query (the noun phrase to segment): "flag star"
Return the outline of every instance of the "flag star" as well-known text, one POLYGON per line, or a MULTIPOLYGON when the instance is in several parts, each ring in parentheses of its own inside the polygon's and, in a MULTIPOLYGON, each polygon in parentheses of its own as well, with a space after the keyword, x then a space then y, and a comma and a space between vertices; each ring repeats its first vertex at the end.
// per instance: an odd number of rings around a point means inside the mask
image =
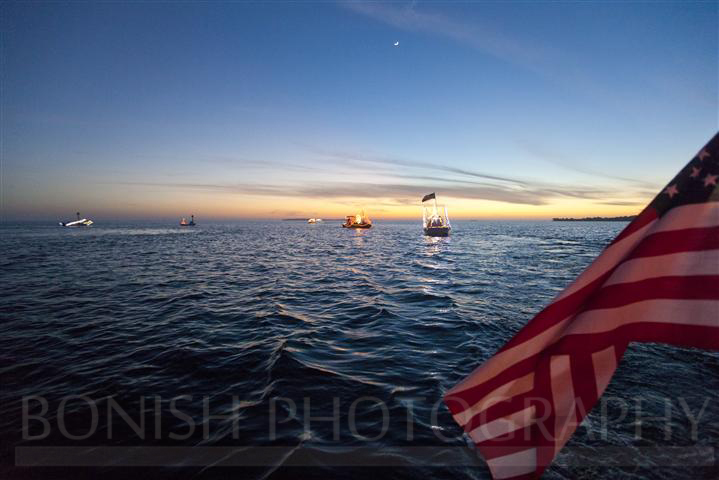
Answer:
POLYGON ((704 149, 697 155, 700 161, 703 161, 707 156, 711 156, 707 150, 705 149, 704 149))
POLYGON ((697 167, 692 167, 692 172, 690 175, 691 178, 695 178, 698 177, 699 173, 700 173, 701 169, 697 167))
MULTIPOLYGON (((670 198, 674 198, 672 197, 680 192, 677 188, 676 184, 672 184, 674 185, 669 186, 662 192, 668 194, 670 198)), ((706 181, 705 179, 705 183, 706 185, 706 181)))
POLYGON ((719 179, 719 175, 713 175, 707 174, 703 180, 704 182, 704 186, 708 186, 712 185, 716 186, 717 184, 717 180, 719 179))

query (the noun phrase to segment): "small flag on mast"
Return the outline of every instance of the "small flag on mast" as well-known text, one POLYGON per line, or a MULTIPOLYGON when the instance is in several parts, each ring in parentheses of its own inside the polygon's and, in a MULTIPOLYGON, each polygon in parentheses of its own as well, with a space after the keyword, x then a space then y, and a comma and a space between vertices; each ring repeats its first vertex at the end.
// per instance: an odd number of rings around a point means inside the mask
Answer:
POLYGON ((426 195, 423 197, 422 202, 424 202, 428 200, 435 199, 436 197, 434 191, 433 193, 426 195))
POLYGON ((453 416, 482 453, 495 479, 537 478, 550 464, 606 388, 630 342, 656 342, 719 350, 719 132, 617 237, 582 274, 492 357, 447 393, 444 400, 453 416))

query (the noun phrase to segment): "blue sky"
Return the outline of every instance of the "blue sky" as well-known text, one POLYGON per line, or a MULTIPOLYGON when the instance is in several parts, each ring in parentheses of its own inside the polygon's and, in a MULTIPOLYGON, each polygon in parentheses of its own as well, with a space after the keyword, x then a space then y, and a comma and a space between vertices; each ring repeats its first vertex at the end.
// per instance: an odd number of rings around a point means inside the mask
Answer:
POLYGON ((436 190, 455 216, 473 218, 547 218, 558 215, 635 214, 718 129, 719 62, 717 2, 400 2, 152 3, 148 2, 86 3, 34 2, 2 5, 2 219, 66 217, 79 210, 94 218, 176 217, 194 213, 205 218, 340 216, 362 206, 378 217, 413 217, 422 194, 436 190))

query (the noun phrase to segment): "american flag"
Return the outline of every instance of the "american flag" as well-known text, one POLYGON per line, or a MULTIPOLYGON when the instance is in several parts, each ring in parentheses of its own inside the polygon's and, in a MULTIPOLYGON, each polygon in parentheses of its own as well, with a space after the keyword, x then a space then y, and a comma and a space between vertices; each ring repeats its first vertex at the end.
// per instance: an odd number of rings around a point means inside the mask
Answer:
POLYGON ((495 479, 538 478, 547 467, 603 393, 630 342, 659 342, 677 345, 719 350, 719 132, 709 142, 654 199, 604 250, 590 266, 493 356, 447 393, 444 400, 455 420, 464 429, 483 455, 495 479))

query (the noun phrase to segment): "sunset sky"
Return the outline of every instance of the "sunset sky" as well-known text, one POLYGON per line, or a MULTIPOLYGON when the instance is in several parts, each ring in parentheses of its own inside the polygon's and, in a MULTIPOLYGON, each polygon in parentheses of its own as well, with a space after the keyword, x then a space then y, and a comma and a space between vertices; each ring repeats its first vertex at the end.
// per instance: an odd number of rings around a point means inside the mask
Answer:
POLYGON ((202 219, 341 217, 363 207, 374 218, 417 218, 422 195, 435 191, 453 218, 546 218, 550 217, 636 214, 719 128, 719 18, 717 2, 495 2, 330 3, 326 2, 227 3, 86 3, 34 2, 2 4, 1 99, 1 219, 68 219, 78 210, 93 219, 178 218, 193 213, 202 219))

